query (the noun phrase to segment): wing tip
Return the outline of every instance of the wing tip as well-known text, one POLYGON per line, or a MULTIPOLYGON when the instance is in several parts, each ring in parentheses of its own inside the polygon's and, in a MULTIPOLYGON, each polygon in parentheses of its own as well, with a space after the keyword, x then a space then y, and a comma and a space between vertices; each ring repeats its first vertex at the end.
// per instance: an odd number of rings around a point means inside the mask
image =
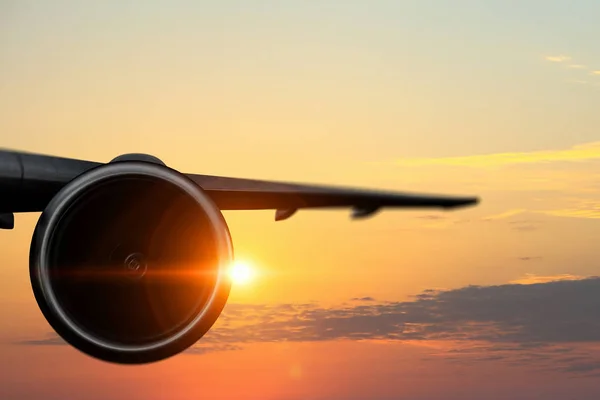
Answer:
POLYGON ((444 206, 444 208, 449 209, 466 207, 475 206, 479 204, 480 202, 480 198, 478 197, 467 197, 465 198, 455 199, 451 202, 448 204, 444 206))

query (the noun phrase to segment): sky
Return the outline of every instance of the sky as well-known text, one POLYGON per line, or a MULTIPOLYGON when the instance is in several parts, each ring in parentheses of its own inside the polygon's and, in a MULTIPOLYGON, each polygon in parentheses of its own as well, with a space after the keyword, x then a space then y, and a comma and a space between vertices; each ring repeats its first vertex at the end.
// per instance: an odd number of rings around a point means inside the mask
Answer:
POLYGON ((405 399, 409 400, 498 399, 597 399, 600 395, 600 280, 597 265, 600 207, 600 54, 597 47, 599 3, 591 0, 455 1, 164 1, 44 2, 0 1, 0 147, 105 162, 122 153, 141 152, 156 155, 171 167, 186 172, 422 192, 480 196, 479 207, 449 212, 425 210, 385 211, 365 221, 351 221, 347 211, 300 211, 289 220, 274 223, 272 211, 225 211, 238 257, 254 266, 256 278, 246 285, 234 285, 229 302, 215 327, 189 351, 165 361, 136 367, 107 364, 85 356, 58 339, 39 311, 31 290, 27 263, 31 236, 39 214, 17 215, 14 231, 1 231, 0 312, 0 398, 227 399, 405 399))

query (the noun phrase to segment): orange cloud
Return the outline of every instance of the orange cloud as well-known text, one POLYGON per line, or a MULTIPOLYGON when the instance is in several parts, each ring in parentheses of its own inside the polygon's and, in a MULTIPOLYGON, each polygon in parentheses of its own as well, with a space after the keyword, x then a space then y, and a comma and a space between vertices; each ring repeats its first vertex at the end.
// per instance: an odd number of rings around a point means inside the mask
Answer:
POLYGON ((482 218, 483 221, 492 221, 510 218, 517 215, 527 212, 533 214, 540 214, 557 217, 575 218, 596 219, 600 219, 600 209, 596 208, 585 208, 570 208, 551 210, 538 210, 530 209, 532 210, 519 209, 511 210, 498 214, 482 218))
POLYGON ((577 162, 600 159, 600 142, 593 142, 589 143, 577 145, 567 149, 557 150, 543 150, 528 152, 496 153, 480 155, 436 158, 412 158, 397 160, 396 165, 416 167, 417 166, 452 166, 475 167, 494 167, 519 164, 548 163, 562 161, 573 162, 577 162))
POLYGON ((545 60, 553 62, 562 62, 570 60, 572 58, 569 56, 561 55, 557 55, 555 56, 545 56, 545 60))
POLYGON ((590 199, 575 199, 573 207, 568 207, 543 211, 539 211, 544 214, 561 217, 579 218, 596 219, 600 219, 600 200, 590 199))
POLYGON ((505 212, 498 214, 485 217, 482 219, 488 221, 492 220, 496 220, 508 218, 525 212, 527 211, 524 209, 512 209, 514 210, 509 210, 505 212))
POLYGON ((561 217, 579 218, 596 219, 600 219, 600 210, 594 209, 560 209, 558 210, 553 210, 545 211, 542 213, 549 215, 561 217))
POLYGON ((586 277, 575 275, 567 274, 563 274, 548 276, 540 276, 533 274, 526 274, 525 276, 516 280, 511 281, 508 283, 514 284, 529 285, 534 284, 554 282, 563 281, 572 281, 586 279, 586 277))
POLYGON ((596 219, 600 218, 600 211, 598 210, 571 209, 565 209, 561 210, 556 210, 546 211, 543 213, 550 215, 562 217, 581 218, 596 219))

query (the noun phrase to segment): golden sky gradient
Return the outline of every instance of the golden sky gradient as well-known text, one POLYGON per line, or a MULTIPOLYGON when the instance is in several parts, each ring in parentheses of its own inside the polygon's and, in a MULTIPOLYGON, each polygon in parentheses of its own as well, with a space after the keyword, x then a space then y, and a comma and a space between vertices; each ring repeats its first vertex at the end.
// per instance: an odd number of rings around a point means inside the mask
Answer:
POLYGON ((537 1, 377 1, 69 2, 8 1, 0 4, 0 131, 2 147, 105 162, 124 152, 152 153, 180 171, 240 177, 334 184, 422 192, 477 195, 483 199, 479 207, 457 211, 385 211, 370 220, 355 222, 343 211, 301 211, 288 221, 274 223, 274 212, 226 212, 238 257, 254 264, 257 275, 251 284, 234 287, 224 315, 239 324, 255 313, 247 335, 219 322, 194 351, 154 365, 133 368, 105 365, 55 341, 31 294, 27 265, 30 240, 38 215, 17 215, 15 231, 1 231, 0 308, 0 398, 289 399, 459 399, 599 398, 597 376, 600 357, 599 296, 588 298, 596 275, 600 229, 600 57, 595 40, 600 9, 596 2, 537 1), (295 321, 280 308, 285 304, 308 319, 300 337, 291 328, 295 321), (433 315, 429 303, 445 305, 442 317, 433 315), (273 306, 274 323, 262 310, 273 306), (481 287, 471 295, 469 285, 481 287))

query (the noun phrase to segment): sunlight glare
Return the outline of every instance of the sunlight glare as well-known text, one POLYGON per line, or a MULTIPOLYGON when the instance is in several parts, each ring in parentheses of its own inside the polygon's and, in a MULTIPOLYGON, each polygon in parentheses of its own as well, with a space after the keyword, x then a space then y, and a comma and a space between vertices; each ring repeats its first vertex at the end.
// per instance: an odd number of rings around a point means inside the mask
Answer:
POLYGON ((255 273, 254 268, 246 261, 237 260, 232 263, 229 272, 229 276, 233 284, 239 285, 243 285, 247 284, 253 280, 255 273))

